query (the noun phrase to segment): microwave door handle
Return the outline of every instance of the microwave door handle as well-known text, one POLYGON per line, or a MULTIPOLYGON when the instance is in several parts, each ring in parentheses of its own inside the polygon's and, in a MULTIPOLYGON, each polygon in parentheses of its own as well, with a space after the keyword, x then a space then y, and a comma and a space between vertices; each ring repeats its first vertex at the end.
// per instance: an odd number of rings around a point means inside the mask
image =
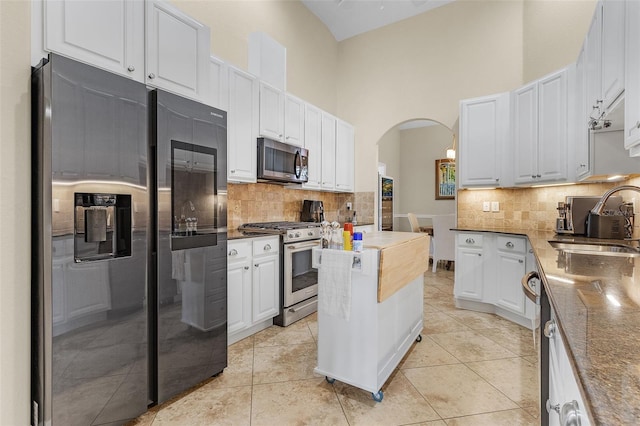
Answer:
POLYGON ((294 170, 296 178, 300 178, 301 174, 301 160, 300 151, 296 149, 296 153, 294 159, 294 170))

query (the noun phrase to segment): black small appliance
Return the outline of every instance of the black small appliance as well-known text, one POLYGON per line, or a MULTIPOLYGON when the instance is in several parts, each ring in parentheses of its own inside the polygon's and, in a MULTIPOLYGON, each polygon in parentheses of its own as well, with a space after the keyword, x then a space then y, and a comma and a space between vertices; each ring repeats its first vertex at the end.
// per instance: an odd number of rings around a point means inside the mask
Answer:
POLYGON ((324 215, 323 202, 315 200, 304 200, 302 209, 301 214, 301 222, 314 222, 319 223, 324 221, 324 215))

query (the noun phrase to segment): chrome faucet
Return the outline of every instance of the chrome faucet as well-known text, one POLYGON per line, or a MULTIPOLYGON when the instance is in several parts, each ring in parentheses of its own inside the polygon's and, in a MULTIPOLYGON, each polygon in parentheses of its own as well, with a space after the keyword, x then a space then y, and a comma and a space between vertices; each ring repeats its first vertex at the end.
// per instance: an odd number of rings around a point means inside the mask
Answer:
POLYGON ((632 185, 624 185, 615 187, 605 192, 601 198, 594 207, 591 211, 591 213, 597 215, 601 215, 605 205, 609 197, 613 194, 620 191, 627 190, 632 190, 640 193, 640 187, 632 185))
POLYGON ((612 194, 621 191, 628 190, 632 190, 640 193, 640 187, 631 185, 623 185, 607 190, 588 215, 587 232, 587 237, 608 238, 619 238, 629 240, 638 240, 638 236, 634 234, 634 225, 633 208, 629 202, 623 205, 626 207, 621 216, 603 216, 602 214, 606 203, 612 194), (623 215, 623 219, 619 218, 623 215))

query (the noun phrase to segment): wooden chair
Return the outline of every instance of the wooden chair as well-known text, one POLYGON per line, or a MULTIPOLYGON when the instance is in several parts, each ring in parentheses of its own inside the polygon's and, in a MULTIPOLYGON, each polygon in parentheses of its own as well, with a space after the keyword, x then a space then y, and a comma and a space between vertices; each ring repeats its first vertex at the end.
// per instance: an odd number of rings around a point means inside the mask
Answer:
POLYGON ((407 215, 410 223, 412 232, 421 232, 420 229, 417 217, 416 216, 414 213, 408 213, 407 215))

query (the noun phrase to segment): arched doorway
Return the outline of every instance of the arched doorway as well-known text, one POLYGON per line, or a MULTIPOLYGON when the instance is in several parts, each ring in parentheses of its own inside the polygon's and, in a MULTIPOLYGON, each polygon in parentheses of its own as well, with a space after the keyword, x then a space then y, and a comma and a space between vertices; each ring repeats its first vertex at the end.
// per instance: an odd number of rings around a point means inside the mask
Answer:
MULTIPOLYGON (((447 159, 447 149, 454 149, 454 133, 451 129, 436 121, 427 119, 412 119, 398 124, 386 132, 378 142, 379 173, 393 178, 393 231, 411 231, 407 217, 407 213, 411 212, 416 214, 421 225, 431 226, 431 216, 455 213, 456 205, 455 196, 451 198, 437 196, 436 182, 438 178, 436 172, 436 160, 447 159)), ((382 205, 378 199, 378 210, 382 205)))

